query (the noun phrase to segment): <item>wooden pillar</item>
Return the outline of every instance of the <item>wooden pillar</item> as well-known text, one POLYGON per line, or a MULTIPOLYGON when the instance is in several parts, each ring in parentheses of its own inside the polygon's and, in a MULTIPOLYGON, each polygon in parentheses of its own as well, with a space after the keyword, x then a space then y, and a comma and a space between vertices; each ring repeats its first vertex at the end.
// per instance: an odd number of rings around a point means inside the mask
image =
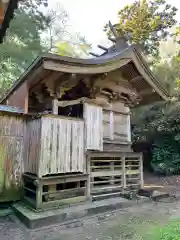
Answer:
POLYGON ((58 100, 57 99, 53 99, 52 102, 52 113, 56 115, 58 115, 58 100))
POLYGON ((24 102, 24 113, 27 114, 28 113, 29 103, 29 89, 27 83, 26 86, 26 92, 24 102))
POLYGON ((37 186, 36 195, 36 209, 40 208, 42 204, 42 185, 41 181, 37 181, 36 188, 37 186))
POLYGON ((143 188, 144 187, 144 183, 143 172, 143 158, 141 153, 140 158, 140 164, 139 162, 140 166, 140 187, 143 188))
MULTIPOLYGON (((111 172, 114 172, 114 162, 110 162, 110 166, 111 172)), ((114 176, 111 176, 110 184, 113 185, 114 183, 114 176)))
POLYGON ((126 168, 125 163, 126 165, 125 160, 125 155, 123 155, 122 160, 122 184, 123 182, 122 186, 123 184, 123 189, 126 189, 126 168))
POLYGON ((110 116, 109 114, 110 122, 110 140, 113 140, 114 138, 114 115, 113 111, 110 111, 110 116))
POLYGON ((90 154, 88 154, 86 155, 87 167, 87 173, 88 175, 86 187, 86 193, 87 199, 91 199, 91 170, 90 166, 91 164, 90 160, 91 160, 90 154))
POLYGON ((128 138, 128 142, 131 142, 131 126, 130 119, 130 115, 127 115, 127 132, 128 138))

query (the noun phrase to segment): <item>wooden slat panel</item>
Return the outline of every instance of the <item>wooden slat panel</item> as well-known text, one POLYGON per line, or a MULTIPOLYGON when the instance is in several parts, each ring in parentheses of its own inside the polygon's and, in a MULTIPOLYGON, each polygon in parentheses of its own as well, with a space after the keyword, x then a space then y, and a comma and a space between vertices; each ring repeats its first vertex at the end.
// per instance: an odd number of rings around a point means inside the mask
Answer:
POLYGON ((84 134, 82 134, 82 130, 84 133, 84 124, 83 126, 81 122, 72 122, 72 144, 71 161, 71 171, 74 172, 78 171, 81 172, 86 172, 86 162, 84 161, 85 157, 83 153, 84 153, 84 134))
POLYGON ((86 131, 85 135, 86 149, 89 150, 103 150, 103 117, 102 108, 98 106, 90 104, 85 103, 84 106, 84 111, 85 127, 85 131, 86 131))
POLYGON ((67 173, 74 172, 85 172, 86 168, 84 152, 84 121, 79 121, 66 119, 47 117, 43 117, 42 122, 41 149, 39 171, 39 177, 49 174, 67 173))
POLYGON ((4 201, 8 201, 15 200, 21 197, 16 195, 21 187, 21 179, 23 167, 22 168, 23 162, 22 164, 23 156, 23 139, 22 137, 0 136, 0 202, 4 200, 4 201))
POLYGON ((40 142, 41 126, 41 120, 39 119, 33 119, 35 120, 31 120, 27 121, 27 134, 26 138, 28 139, 28 150, 27 157, 28 158, 24 159, 24 171, 36 174, 38 173, 39 163, 40 142))
POLYGON ((19 116, 14 115, 12 116, 9 114, 4 114, 0 113, 0 135, 3 136, 16 136, 23 137, 24 133, 24 123, 25 125, 23 118, 19 116))
POLYGON ((110 139, 110 111, 103 111, 103 138, 110 139))
POLYGON ((21 182, 22 173, 24 168, 23 165, 23 161, 24 153, 26 150, 25 141, 24 143, 23 137, 25 133, 26 128, 25 127, 25 121, 23 117, 12 114, 12 116, 10 112, 6 113, 0 112, 0 201, 9 201, 16 200, 20 199, 19 191, 21 187, 21 182))
POLYGON ((103 113, 103 138, 106 139, 113 140, 114 128, 114 113, 111 111, 104 110, 103 113))
POLYGON ((90 173, 91 181, 90 185, 91 193, 93 197, 101 197, 105 193, 110 191, 112 195, 112 192, 120 190, 125 189, 130 187, 135 188, 139 187, 143 185, 142 166, 142 154, 138 153, 133 153, 101 152, 93 152, 89 154, 91 166, 90 167, 90 173))
POLYGON ((129 141, 129 137, 130 135, 129 130, 130 132, 130 127, 129 116, 127 115, 125 115, 114 113, 114 133, 113 140, 125 141, 129 141))

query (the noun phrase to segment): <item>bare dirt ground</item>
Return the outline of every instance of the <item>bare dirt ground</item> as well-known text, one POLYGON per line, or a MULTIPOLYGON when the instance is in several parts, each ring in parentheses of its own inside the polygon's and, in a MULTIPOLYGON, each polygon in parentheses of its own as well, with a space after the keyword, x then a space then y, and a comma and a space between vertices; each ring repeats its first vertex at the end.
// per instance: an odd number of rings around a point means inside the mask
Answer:
MULTIPOLYGON (((19 221, 13 214, 5 217, 0 217, 0 240, 83 240, 87 239, 96 240, 142 240, 146 240, 146 236, 153 228, 167 223, 173 219, 180 219, 180 200, 175 200, 171 201, 158 202, 156 205, 154 202, 150 202, 142 204, 135 204, 134 206, 124 209, 99 215, 89 218, 85 218, 80 221, 64 226, 56 225, 34 230, 29 230, 22 224, 19 221)), ((145 184, 161 185, 168 189, 175 189, 180 193, 180 183, 178 183, 179 177, 163 178, 146 175, 145 178, 145 184)))
POLYGON ((180 175, 170 176, 158 176, 154 174, 145 172, 147 173, 144 173, 144 182, 145 186, 154 187, 158 189, 159 191, 163 191, 167 192, 171 194, 175 194, 179 196, 180 196, 180 175))
POLYGON ((0 240, 83 240, 87 239, 96 240, 128 240, 146 239, 144 235, 148 234, 153 228, 159 224, 163 224, 167 223, 170 219, 180 218, 180 202, 176 201, 175 202, 165 203, 158 203, 156 204, 152 202, 136 205, 132 207, 125 209, 96 216, 92 218, 87 218, 73 224, 65 226, 55 225, 48 227, 40 229, 32 230, 27 229, 12 215, 4 217, 0 219, 0 240))
POLYGON ((144 180, 145 184, 156 184, 164 186, 172 186, 180 188, 180 175, 170 176, 169 177, 163 176, 158 176, 152 173, 150 173, 146 172, 145 174, 144 172, 144 180))

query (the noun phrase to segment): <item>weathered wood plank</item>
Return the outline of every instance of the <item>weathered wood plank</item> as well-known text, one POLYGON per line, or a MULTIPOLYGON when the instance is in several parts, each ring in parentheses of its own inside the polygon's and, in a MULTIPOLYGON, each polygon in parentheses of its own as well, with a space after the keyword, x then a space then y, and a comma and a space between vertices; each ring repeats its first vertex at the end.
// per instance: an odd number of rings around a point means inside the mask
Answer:
POLYGON ((103 150, 103 117, 102 108, 98 106, 91 104, 84 103, 84 110, 85 128, 85 148, 88 150, 103 150))
POLYGON ((41 119, 42 123, 41 148, 40 160, 39 163, 39 177, 49 174, 67 173, 74 172, 86 172, 85 166, 86 166, 84 154, 84 121, 79 121, 66 119, 46 117, 41 119))
POLYGON ((25 120, 23 116, 19 116, 11 113, 10 112, 6 113, 0 112, 0 202, 5 201, 19 200, 21 195, 20 196, 21 191, 22 183, 21 179, 23 170, 24 172, 23 161, 23 157, 26 156, 24 153, 26 149, 26 142, 23 141, 23 137, 25 133, 25 120))
POLYGON ((94 177, 99 177, 114 176, 118 176, 122 175, 122 172, 120 171, 100 171, 96 172, 91 172, 91 176, 94 177))
POLYGON ((24 171, 26 172, 30 172, 36 174, 38 170, 39 164, 40 143, 41 125, 41 120, 39 119, 33 119, 35 120, 31 120, 27 121, 27 136, 25 136, 29 139, 27 139, 28 145, 28 152, 27 157, 28 158, 24 159, 24 171))

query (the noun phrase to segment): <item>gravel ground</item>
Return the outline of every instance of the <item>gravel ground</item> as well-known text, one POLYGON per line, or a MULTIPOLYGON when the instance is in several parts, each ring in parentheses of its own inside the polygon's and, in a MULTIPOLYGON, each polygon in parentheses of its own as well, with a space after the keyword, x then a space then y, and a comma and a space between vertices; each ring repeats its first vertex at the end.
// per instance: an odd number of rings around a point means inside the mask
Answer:
POLYGON ((156 203, 145 203, 141 205, 140 204, 129 208, 117 211, 99 215, 95 216, 91 218, 85 218, 80 221, 66 226, 56 225, 51 226, 40 229, 32 230, 27 229, 24 225, 20 223, 18 219, 13 215, 6 216, 0 218, 0 240, 83 240, 87 239, 96 240, 123 240, 144 239, 139 236, 149 231, 151 226, 168 222, 168 220, 175 218, 180 218, 180 201, 171 201, 167 203, 163 202, 156 203))

